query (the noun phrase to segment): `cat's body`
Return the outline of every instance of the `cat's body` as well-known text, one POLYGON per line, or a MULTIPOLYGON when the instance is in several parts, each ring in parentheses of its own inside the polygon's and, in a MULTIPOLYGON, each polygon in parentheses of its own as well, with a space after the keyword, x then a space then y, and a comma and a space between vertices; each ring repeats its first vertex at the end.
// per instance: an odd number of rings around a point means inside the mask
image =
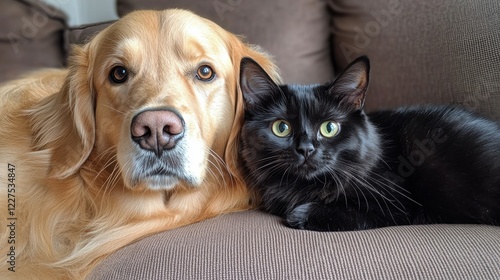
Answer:
POLYGON ((368 81, 369 64, 365 57, 353 63, 335 82, 325 85, 310 86, 276 85, 251 61, 242 62, 242 88, 246 103, 245 121, 241 135, 241 156, 249 184, 256 190, 257 199, 264 210, 283 217, 288 225, 295 228, 324 231, 355 230, 397 225, 432 223, 479 223, 500 225, 500 129, 497 124, 461 109, 447 106, 419 107, 365 114, 362 109, 368 81))

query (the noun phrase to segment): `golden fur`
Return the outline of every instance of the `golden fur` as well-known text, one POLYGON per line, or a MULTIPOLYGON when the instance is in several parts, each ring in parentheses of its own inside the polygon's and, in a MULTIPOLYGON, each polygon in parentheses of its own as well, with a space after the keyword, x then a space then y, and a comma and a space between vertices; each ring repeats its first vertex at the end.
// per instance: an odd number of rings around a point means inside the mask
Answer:
POLYGON ((263 52, 244 44, 235 36, 209 21, 183 10, 160 11, 139 11, 130 14, 98 34, 87 44, 73 49, 68 70, 44 70, 0 87, 0 182, 0 218, 4 224, 15 221, 14 238, 10 229, 4 225, 0 227, 1 247, 0 278, 83 279, 105 256, 142 237, 233 211, 249 208, 249 195, 237 168, 236 140, 242 120, 242 98, 238 82, 241 57, 252 57, 279 81, 275 66, 263 52), (174 108, 184 119, 186 128, 182 153, 178 153, 181 164, 191 164, 183 171, 194 179, 177 178, 178 183, 152 184, 145 174, 140 181, 129 179, 141 172, 138 159, 145 155, 132 143, 130 130, 132 118, 141 111, 162 107, 174 108), (117 65, 125 66, 130 72, 129 78, 124 84, 111 84, 109 77, 111 69, 117 65), (217 76, 211 81, 201 81, 195 78, 199 65, 211 65, 217 76), (11 245, 15 247, 16 260, 15 273, 7 270, 11 265, 5 260, 11 245), (15 197, 15 208, 12 216, 7 212, 9 188, 15 197), (7 241, 13 239, 16 243, 5 246, 7 241), (14 170, 8 170, 8 164, 15 166, 14 170), (15 184, 9 186, 9 177, 15 184))

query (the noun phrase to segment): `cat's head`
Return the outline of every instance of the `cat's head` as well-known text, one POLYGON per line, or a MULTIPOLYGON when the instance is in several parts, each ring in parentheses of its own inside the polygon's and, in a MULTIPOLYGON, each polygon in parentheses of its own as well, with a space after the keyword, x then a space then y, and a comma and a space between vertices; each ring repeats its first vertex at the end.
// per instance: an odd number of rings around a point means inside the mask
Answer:
POLYGON ((322 178, 326 174, 359 168, 361 172, 364 166, 358 166, 372 161, 371 157, 378 152, 378 136, 362 111, 369 81, 369 60, 365 57, 360 57, 350 64, 337 79, 324 85, 277 85, 256 62, 248 58, 243 59, 241 63, 241 87, 245 103, 245 121, 241 134, 241 156, 248 171, 253 178, 287 180, 322 178))
POLYGON ((307 91, 311 88, 317 88, 327 98, 333 100, 340 105, 346 110, 350 111, 355 110, 362 110, 363 108, 370 77, 370 64, 369 59, 365 56, 361 56, 348 65, 342 74, 338 76, 335 80, 324 85, 290 85, 278 86, 261 67, 257 62, 250 58, 243 58, 241 62, 240 74, 241 86, 245 103, 246 109, 250 110, 255 106, 259 106, 259 102, 280 91, 279 89, 289 87, 307 91))

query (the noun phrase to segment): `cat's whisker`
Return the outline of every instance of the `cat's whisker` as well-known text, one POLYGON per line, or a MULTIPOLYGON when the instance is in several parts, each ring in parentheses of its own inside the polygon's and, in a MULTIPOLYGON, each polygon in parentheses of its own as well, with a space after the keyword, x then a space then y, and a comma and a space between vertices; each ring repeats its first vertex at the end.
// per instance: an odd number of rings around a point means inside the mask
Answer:
MULTIPOLYGON (((340 189, 337 193, 337 201, 341 194, 344 195, 346 201, 347 201, 346 190, 345 186, 343 185, 342 181, 335 172, 330 173, 332 174, 334 180, 340 188, 340 189)), ((346 206, 347 208, 347 203, 346 206)))
POLYGON ((264 172, 260 172, 257 177, 255 181, 260 182, 265 182, 270 178, 272 174, 277 173, 281 170, 281 166, 277 165, 273 165, 271 169, 269 169, 264 172))
POLYGON ((341 194, 343 195, 345 199, 346 207, 348 207, 347 203, 348 203, 347 195, 346 193, 346 189, 341 179, 338 175, 332 168, 328 166, 327 169, 327 170, 334 180, 338 188, 337 195, 337 201, 341 194))
MULTIPOLYGON (((403 204, 398 200, 396 198, 391 192, 395 192, 396 193, 419 206, 421 206, 421 204, 402 192, 403 191, 409 193, 409 191, 396 184, 388 179, 377 173, 370 170, 368 170, 368 173, 373 176, 370 179, 377 183, 377 185, 387 190, 400 204, 403 208, 405 208, 403 204), (373 175, 374 176, 378 178, 378 179, 374 178, 373 175)), ((356 167, 351 165, 347 163, 345 163, 345 167, 351 168, 354 172, 356 169, 356 167)))
MULTIPOLYGON (((409 196, 410 192, 401 187, 394 184, 394 183, 378 174, 374 173, 372 175, 376 176, 380 176, 380 180, 381 178, 387 182, 389 182, 393 184, 389 184, 381 182, 380 185, 382 187, 389 188, 389 190, 394 192, 398 194, 408 200, 414 203, 419 206, 422 206, 422 204, 416 201, 409 196), (407 194, 406 194, 402 192, 407 192, 407 194)), ((377 180, 375 179, 373 178, 373 180, 377 180)))
POLYGON ((352 174, 348 172, 342 171, 343 174, 351 180, 355 181, 356 183, 350 185, 357 189, 364 195, 366 204, 367 204, 367 209, 369 209, 369 204, 368 200, 364 194, 363 189, 367 190, 373 197, 381 210, 383 211, 383 209, 377 198, 374 194, 375 193, 385 199, 387 199, 387 198, 365 180, 361 180, 361 179, 354 176, 352 176, 352 174))
MULTIPOLYGON (((387 209, 393 220, 394 218, 391 209, 387 203, 388 201, 395 208, 399 211, 403 213, 406 213, 405 206, 389 189, 388 194, 393 197, 393 199, 389 199, 386 194, 381 193, 378 189, 367 182, 363 182, 359 181, 359 178, 353 177, 352 179, 364 185, 365 188, 371 193, 382 212, 385 212, 382 206, 375 195, 372 193, 376 193, 380 198, 382 198, 387 209), (396 204, 398 202, 399 206, 396 204)), ((386 187, 383 183, 380 182, 376 184, 383 189, 387 188, 386 187)), ((346 173, 349 174, 350 176, 350 173, 346 173)))
POLYGON ((281 162, 276 160, 279 159, 279 156, 269 156, 271 157, 266 157, 256 162, 257 163, 264 163, 264 164, 259 166, 255 171, 256 172, 260 172, 261 170, 266 168, 272 165, 277 165, 281 162))
MULTIPOLYGON (((343 166, 351 170, 345 171, 347 170, 341 170, 343 174, 350 178, 350 180, 356 181, 356 182, 364 187, 368 190, 383 213, 385 213, 382 206, 377 198, 376 194, 383 199, 385 205, 392 219, 395 221, 389 206, 387 205, 387 201, 395 207, 398 210, 404 213, 405 212, 404 208, 404 204, 400 201, 389 191, 388 192, 395 200, 390 199, 384 194, 379 191, 375 186, 373 186, 363 177, 358 178, 352 175, 354 170, 355 170, 353 166, 347 164, 343 166), (395 202, 397 202, 400 206, 396 205, 395 202), (362 180, 359 178, 364 178, 362 180)), ((382 182, 375 180, 376 184, 384 189, 388 186, 382 182)), ((353 186, 357 186, 354 183, 353 186)))
MULTIPOLYGON (((347 203, 346 189, 345 188, 340 177, 339 178, 337 172, 330 167, 331 166, 326 166, 327 171, 332 177, 338 190, 337 191, 337 199, 336 197, 337 201, 341 194, 344 195, 345 200, 346 204, 346 208, 348 206, 347 203)), ((358 200, 359 202, 359 198, 358 196, 358 200)), ((324 186, 323 189, 325 188, 324 186)))

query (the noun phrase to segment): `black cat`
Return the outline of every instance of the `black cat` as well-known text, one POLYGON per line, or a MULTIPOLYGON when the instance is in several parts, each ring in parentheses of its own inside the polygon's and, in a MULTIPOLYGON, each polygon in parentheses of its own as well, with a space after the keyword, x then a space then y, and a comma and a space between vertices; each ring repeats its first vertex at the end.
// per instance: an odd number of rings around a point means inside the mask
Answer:
POLYGON ((369 81, 369 60, 364 56, 354 61, 334 82, 323 85, 276 85, 257 63, 247 57, 241 61, 241 86, 245 102, 245 120, 240 137, 240 151, 247 182, 256 191, 260 205, 264 210, 283 217, 286 225, 295 228, 322 231, 358 230, 397 225, 439 223, 475 223, 500 225, 500 128, 496 123, 455 107, 443 106, 415 107, 364 114, 363 106, 369 81))

